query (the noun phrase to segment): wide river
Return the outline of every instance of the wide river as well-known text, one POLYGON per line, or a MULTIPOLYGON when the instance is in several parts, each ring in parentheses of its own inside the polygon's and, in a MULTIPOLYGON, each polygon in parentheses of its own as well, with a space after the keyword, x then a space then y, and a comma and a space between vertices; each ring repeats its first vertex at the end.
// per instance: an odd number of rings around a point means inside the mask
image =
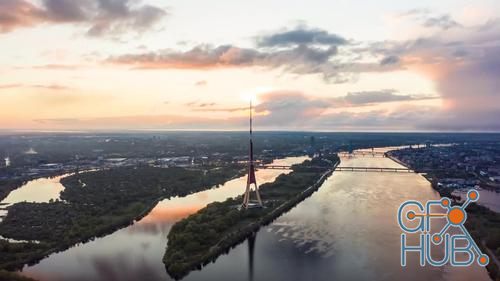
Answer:
MULTIPOLYGON (((254 239, 247 240, 199 271, 192 272, 182 280, 287 280, 486 280, 490 280, 485 269, 478 266, 463 268, 419 266, 415 256, 409 258, 407 267, 400 267, 400 231, 396 219, 398 206, 405 200, 412 199, 423 201, 440 197, 422 176, 412 173, 342 172, 335 172, 315 193, 290 211, 259 231, 254 239)), ((162 260, 166 245, 166 236, 174 223, 210 203, 241 194, 245 181, 244 177, 227 182, 221 187, 179 198, 174 198, 161 201, 146 217, 130 226, 88 243, 77 245, 65 251, 51 255, 36 265, 24 267, 22 274, 44 281, 80 280, 84 281, 171 280, 165 270, 162 260)), ((343 166, 402 167, 390 159, 378 157, 342 158, 343 166)), ((283 171, 261 170, 256 173, 260 183, 271 181, 283 171)), ((274 164, 288 164, 300 162, 305 158, 289 158, 278 160, 274 164)))

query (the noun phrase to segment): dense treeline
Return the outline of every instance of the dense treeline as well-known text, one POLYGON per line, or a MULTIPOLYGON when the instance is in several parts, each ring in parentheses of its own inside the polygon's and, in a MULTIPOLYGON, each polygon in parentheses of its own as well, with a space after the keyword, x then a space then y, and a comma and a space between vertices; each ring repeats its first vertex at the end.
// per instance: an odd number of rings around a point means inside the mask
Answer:
POLYGON ((221 184, 230 179, 244 173, 243 166, 233 165, 223 169, 217 168, 206 170, 176 168, 130 167, 77 174, 60 180, 66 189, 61 193, 61 201, 46 203, 20 203, 9 207, 8 215, 0 224, 0 235, 20 240, 38 240, 39 244, 29 243, 13 244, 2 241, 2 254, 0 260, 0 268, 13 268, 27 262, 32 262, 54 251, 64 249, 74 244, 94 238, 111 232, 122 226, 127 225, 144 215, 153 207, 158 200, 173 196, 183 196, 221 184))
MULTIPOLYGON (((492 211, 485 207, 473 203, 467 207, 467 220, 465 224, 468 230, 475 240, 481 242, 477 244, 484 252, 487 248, 491 249, 492 254, 495 255, 498 260, 500 260, 500 214, 492 211)), ((500 270, 490 256, 490 262, 487 268, 491 277, 496 280, 500 279, 500 270)))
MULTIPOLYGON (((0 263, 3 269, 10 269, 17 268, 20 262, 29 264, 35 261, 33 257, 38 256, 43 257, 48 245, 43 243, 38 244, 34 243, 10 243, 4 240, 0 240, 0 263)), ((2 272, 1 268, 0 272, 2 272)))
POLYGON ((9 193, 13 190, 14 190, 23 185, 23 183, 25 182, 16 180, 10 179, 12 180, 6 179, 8 180, 0 180, 0 201, 7 197, 9 193))
POLYGON ((303 192, 310 187, 320 187, 318 182, 324 173, 330 170, 339 160, 337 155, 330 155, 322 159, 315 158, 293 166, 293 173, 279 175, 274 182, 261 185, 259 191, 265 203, 265 208, 255 208, 246 210, 238 208, 242 201, 242 196, 231 198, 223 202, 212 203, 203 209, 185 219, 180 221, 173 226, 168 235, 168 242, 164 260, 167 270, 172 277, 179 278, 186 274, 191 270, 215 258, 239 241, 258 229, 261 225, 269 222, 289 209, 309 195, 303 192), (323 169, 316 168, 308 170, 307 166, 325 167, 323 169))

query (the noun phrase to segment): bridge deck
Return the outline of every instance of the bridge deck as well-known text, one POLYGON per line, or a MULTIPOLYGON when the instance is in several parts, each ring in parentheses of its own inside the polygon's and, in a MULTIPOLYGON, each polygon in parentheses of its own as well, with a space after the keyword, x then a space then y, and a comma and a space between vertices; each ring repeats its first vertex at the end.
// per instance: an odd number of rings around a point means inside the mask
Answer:
MULTIPOLYGON (((362 172, 407 172, 405 173, 415 172, 414 170, 407 168, 403 168, 397 167, 393 168, 387 167, 370 167, 350 166, 337 166, 334 171, 339 171, 362 172)), ((281 165, 260 165, 256 168, 265 169, 277 169, 282 170, 291 169, 291 166, 281 165)), ((308 166, 301 168, 320 169, 325 169, 325 167, 317 166, 308 166)))
POLYGON ((356 155, 384 155, 387 153, 383 152, 371 152, 365 151, 367 152, 351 152, 353 153, 345 152, 339 152, 338 155, 345 155, 343 154, 349 155, 347 154, 356 155))
POLYGON ((354 167, 344 166, 340 166, 335 169, 335 171, 342 171, 363 172, 405 172, 407 173, 414 172, 413 170, 406 168, 399 168, 379 167, 354 167))

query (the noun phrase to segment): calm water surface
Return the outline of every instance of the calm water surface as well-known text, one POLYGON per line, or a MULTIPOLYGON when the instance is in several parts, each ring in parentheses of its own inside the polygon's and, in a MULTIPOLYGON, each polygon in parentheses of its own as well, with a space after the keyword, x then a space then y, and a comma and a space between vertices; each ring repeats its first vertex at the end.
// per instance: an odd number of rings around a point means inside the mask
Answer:
MULTIPOLYGON (((480 199, 477 204, 479 204, 486 207, 495 212, 500 213, 500 193, 495 191, 483 189, 478 190, 478 191, 480 195, 480 199)), ((466 197, 468 190, 456 190, 451 194, 459 196, 465 201, 466 197)))
POLYGON ((21 202, 35 202, 39 203, 44 202, 48 202, 52 199, 59 199, 60 193, 65 187, 60 183, 60 179, 71 174, 66 174, 64 175, 48 178, 41 178, 29 181, 21 187, 9 193, 9 195, 2 201, 0 203, 5 203, 9 205, 21 202))
MULTIPOLYGON (((443 268, 419 267, 417 255, 409 256, 407 268, 400 267, 400 236, 401 232, 396 220, 398 206, 404 201, 410 199, 422 200, 438 199, 439 195, 431 187, 428 181, 420 175, 412 173, 335 172, 322 186, 317 192, 271 224, 258 232, 254 241, 248 240, 200 271, 193 272, 184 280, 231 280, 236 276, 245 276, 240 280, 413 280, 490 280, 485 269, 478 266, 463 268, 441 267, 443 268)), ((388 158, 344 158, 341 165, 347 166, 380 167, 402 167, 388 158)))
MULTIPOLYGON (((220 187, 190 195, 185 197, 168 199, 162 201, 144 218, 132 225, 117 231, 112 234, 85 244, 81 244, 62 252, 51 255, 34 266, 25 267, 22 273, 42 281, 49 280, 105 280, 109 281, 116 280, 170 280, 166 272, 162 260, 165 250, 167 241, 166 237, 172 225, 179 220, 215 201, 222 201, 230 197, 234 197, 243 193, 246 182, 246 176, 227 182, 220 187)), ((285 170, 258 170, 256 174, 258 183, 272 182, 280 174, 290 172, 285 170)), ((302 162, 308 157, 290 157, 272 162, 277 165, 289 165, 302 162)))
MULTIPOLYGON (((410 199, 423 200, 436 199, 440 197, 422 176, 413 173, 335 172, 321 187, 317 192, 271 224, 261 229, 254 239, 249 239, 201 270, 190 273, 184 280, 392 280, 489 280, 485 269, 475 266, 460 269, 448 267, 419 267, 416 256, 410 256, 407 268, 400 267, 400 230, 396 222, 397 208, 404 201, 410 199)), ((245 177, 228 182, 219 188, 194 194, 183 198, 175 198, 160 202, 149 215, 133 225, 107 236, 50 256, 34 266, 24 268, 23 274, 43 280, 125 280, 170 280, 161 260, 165 250, 166 236, 173 223, 203 207, 209 202, 218 201, 241 194, 245 181, 245 177)), ((369 157, 342 159, 344 166, 402 167, 390 159, 369 157)), ((257 174, 260 183, 272 180, 281 172, 261 169, 257 174)), ((301 162, 304 158, 281 160, 290 163, 301 162)))
POLYGON ((4 209, 13 204, 23 202, 38 202, 36 203, 48 202, 52 199, 54 200, 59 199, 60 193, 65 187, 60 183, 60 179, 70 174, 66 174, 64 175, 48 178, 41 178, 29 181, 25 184, 9 193, 9 195, 0 202, 0 222, 3 217, 7 215, 7 211, 8 210, 4 209))

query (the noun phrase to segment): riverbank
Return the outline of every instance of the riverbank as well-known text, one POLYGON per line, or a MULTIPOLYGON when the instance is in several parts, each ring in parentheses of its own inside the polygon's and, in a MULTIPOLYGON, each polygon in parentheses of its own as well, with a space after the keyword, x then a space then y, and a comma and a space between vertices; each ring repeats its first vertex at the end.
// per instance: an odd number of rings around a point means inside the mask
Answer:
POLYGON ((4 180, 0 180, 0 202, 4 200, 10 193, 30 181, 45 177, 50 178, 51 178, 63 175, 67 173, 71 173, 73 171, 53 171, 55 172, 51 172, 39 175, 34 176, 30 176, 20 179, 4 180))
POLYGON ((404 167, 409 168, 407 169, 411 169, 408 165, 394 156, 389 152, 386 152, 385 154, 387 158, 388 158, 404 167))
POLYGON ((6 271, 4 270, 0 270, 0 281, 36 281, 34 279, 19 275, 15 273, 6 271))
POLYGON ((265 203, 265 208, 243 209, 237 209, 242 200, 242 196, 231 198, 223 202, 212 203, 203 209, 174 225, 168 235, 168 244, 164 259, 165 266, 169 275, 177 279, 181 278, 193 270, 201 267, 216 259, 231 248, 240 243, 257 231, 261 226, 269 224, 275 219, 295 206, 316 191, 333 171, 340 161, 336 155, 331 155, 329 160, 316 158, 298 165, 294 165, 290 174, 280 176, 272 183, 262 185, 259 190, 265 203), (325 168, 312 170, 306 166, 321 166, 325 168))
POLYGON ((65 178, 60 181, 66 187, 61 194, 62 200, 48 203, 19 203, 8 207, 8 214, 0 224, 0 235, 18 240, 38 240, 40 243, 9 243, 4 240, 0 240, 0 247, 2 254, 0 258, 0 269, 16 270, 28 263, 34 263, 52 253, 64 250, 78 243, 85 242, 106 235, 131 224, 149 213, 159 200, 175 196, 183 196, 199 191, 211 188, 243 174, 244 170, 239 164, 226 169, 190 170, 179 168, 160 168, 148 167, 122 168, 77 174, 65 178))
MULTIPOLYGON (((482 252, 487 254, 490 258, 490 262, 486 268, 490 277, 494 280, 500 280, 500 269, 498 265, 498 261, 500 258, 500 214, 493 211, 488 208, 472 202, 467 208, 467 219, 465 225, 469 232, 476 242, 476 244, 480 247, 482 252)), ((431 173, 426 173, 423 177, 431 183, 432 188, 438 192, 441 197, 446 197, 452 199, 454 205, 458 205, 461 198, 451 194, 455 190, 447 187, 442 187, 438 186, 438 178, 431 173)), ((393 156, 388 153, 388 157, 392 160, 406 167, 411 169, 412 167, 393 156)))

